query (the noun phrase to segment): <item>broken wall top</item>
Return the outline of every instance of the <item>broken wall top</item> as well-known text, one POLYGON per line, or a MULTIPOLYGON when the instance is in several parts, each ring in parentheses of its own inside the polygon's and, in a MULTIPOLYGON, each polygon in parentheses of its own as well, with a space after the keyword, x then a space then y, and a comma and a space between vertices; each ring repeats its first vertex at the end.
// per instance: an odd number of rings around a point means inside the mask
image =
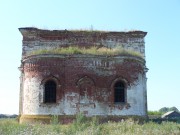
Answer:
POLYGON ((23 40, 43 39, 46 40, 60 40, 66 38, 66 39, 74 37, 81 37, 87 38, 87 35, 89 39, 91 37, 95 38, 104 39, 109 37, 120 38, 144 38, 146 36, 147 32, 139 31, 131 31, 125 32, 109 31, 105 31, 83 30, 48 30, 44 30, 32 27, 27 27, 23 28, 19 28, 19 29, 23 36, 23 40))
POLYGON ((34 51, 46 49, 57 49, 63 47, 74 46, 72 45, 83 47, 87 47, 94 46, 110 48, 122 48, 127 50, 131 50, 140 53, 144 58, 145 56, 145 45, 144 38, 148 32, 138 31, 119 32, 115 31, 109 31, 79 30, 45 30, 32 27, 26 27, 22 28, 18 28, 21 33, 23 37, 23 49, 22 56, 26 56, 32 52, 34 51))

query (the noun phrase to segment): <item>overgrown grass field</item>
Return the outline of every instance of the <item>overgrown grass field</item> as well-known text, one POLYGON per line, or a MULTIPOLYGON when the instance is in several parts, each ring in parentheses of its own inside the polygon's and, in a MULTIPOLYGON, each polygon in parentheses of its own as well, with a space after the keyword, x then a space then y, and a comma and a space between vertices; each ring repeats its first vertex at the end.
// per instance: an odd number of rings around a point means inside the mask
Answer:
POLYGON ((61 124, 54 120, 50 124, 44 125, 46 124, 20 124, 14 119, 0 119, 0 135, 180 135, 180 124, 173 122, 163 122, 160 124, 152 122, 146 122, 143 124, 139 124, 131 119, 125 120, 127 121, 122 121, 117 123, 113 122, 103 123, 104 124, 99 124, 98 120, 95 116, 92 120, 86 120, 84 117, 80 116, 72 124, 64 125, 61 124))

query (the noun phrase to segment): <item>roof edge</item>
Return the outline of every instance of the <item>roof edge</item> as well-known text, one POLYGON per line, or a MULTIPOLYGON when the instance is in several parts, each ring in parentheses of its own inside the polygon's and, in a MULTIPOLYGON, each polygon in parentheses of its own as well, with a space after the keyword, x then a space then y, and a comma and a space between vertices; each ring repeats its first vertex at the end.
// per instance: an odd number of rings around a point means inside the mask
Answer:
POLYGON ((95 30, 80 30, 82 29, 76 30, 66 30, 68 29, 60 30, 53 30, 41 29, 34 27, 21 27, 19 28, 18 28, 22 35, 24 36, 25 32, 26 34, 29 33, 35 32, 42 33, 57 33, 55 34, 62 33, 83 33, 87 32, 92 33, 90 32, 94 33, 107 34, 119 35, 120 34, 125 35, 127 34, 139 36, 138 35, 142 36, 140 37, 145 37, 147 34, 147 32, 142 31, 138 30, 128 31, 111 31, 95 30))

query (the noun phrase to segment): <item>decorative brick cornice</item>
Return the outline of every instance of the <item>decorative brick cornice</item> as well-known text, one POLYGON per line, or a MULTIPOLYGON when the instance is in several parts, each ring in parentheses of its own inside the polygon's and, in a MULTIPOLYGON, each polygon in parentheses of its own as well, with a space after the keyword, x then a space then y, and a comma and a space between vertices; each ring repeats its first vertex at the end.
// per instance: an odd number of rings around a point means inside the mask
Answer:
POLYGON ((117 40, 131 38, 143 38, 146 36, 147 32, 139 31, 117 32, 119 31, 101 31, 75 30, 45 30, 32 27, 25 27, 23 28, 19 28, 19 30, 23 36, 23 39, 24 41, 41 39, 42 40, 62 40, 67 39, 65 40, 70 40, 70 39, 74 41, 81 39, 87 40, 85 39, 87 38, 93 42, 93 41, 106 39, 113 40, 117 40))

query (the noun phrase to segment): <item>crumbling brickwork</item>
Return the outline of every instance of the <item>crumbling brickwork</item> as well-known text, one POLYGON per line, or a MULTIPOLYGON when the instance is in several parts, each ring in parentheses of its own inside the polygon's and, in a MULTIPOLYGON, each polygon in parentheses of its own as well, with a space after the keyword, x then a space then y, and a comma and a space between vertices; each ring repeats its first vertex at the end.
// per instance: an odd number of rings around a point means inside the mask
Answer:
POLYGON ((19 28, 19 29, 23 36, 22 58, 22 62, 20 67, 21 75, 20 104, 20 113, 22 117, 26 115, 74 115, 81 112, 88 116, 101 115, 99 116, 124 115, 130 115, 147 116, 146 76, 147 69, 145 63, 145 54, 144 39, 146 32, 139 31, 125 32, 83 31, 53 30, 53 31, 34 28, 19 28), (108 55, 76 54, 39 54, 33 55, 33 51, 44 49, 56 49, 64 47, 74 46, 73 45, 86 48, 93 46, 110 48, 111 49, 116 48, 129 50, 140 53, 142 57, 121 54, 117 55, 108 55), (56 98, 54 103, 45 103, 46 93, 46 83, 50 80, 56 84, 56 98), (115 92, 116 90, 115 85, 120 82, 124 83, 121 89, 125 92, 120 92, 120 97, 124 96, 124 101, 119 103, 115 102, 115 92))

